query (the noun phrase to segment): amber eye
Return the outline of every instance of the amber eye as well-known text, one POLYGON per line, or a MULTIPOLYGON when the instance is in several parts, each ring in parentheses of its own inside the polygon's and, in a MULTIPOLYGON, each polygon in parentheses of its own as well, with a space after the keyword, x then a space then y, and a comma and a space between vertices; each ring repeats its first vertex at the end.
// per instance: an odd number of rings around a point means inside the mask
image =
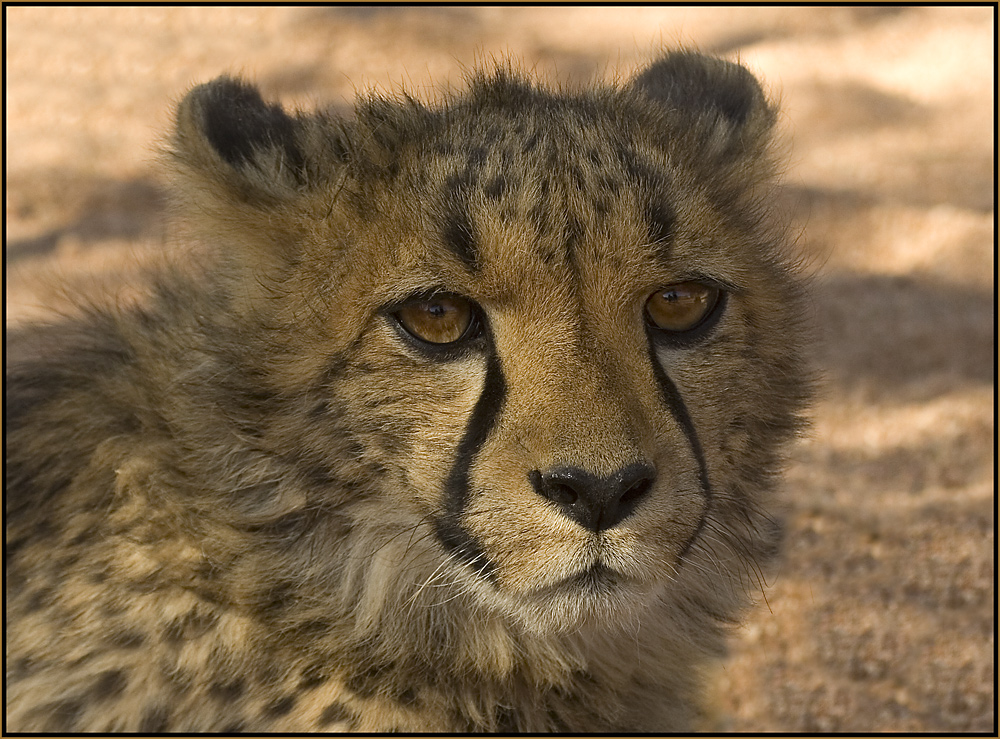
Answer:
POLYGON ((684 332, 694 329, 707 317, 718 302, 721 293, 719 289, 696 282, 683 282, 666 286, 652 293, 648 298, 645 305, 645 315, 650 324, 659 329, 670 332, 684 332))
POLYGON ((438 295, 423 299, 414 299, 406 303, 393 314, 403 328, 414 337, 430 344, 450 344, 462 339, 469 331, 475 318, 475 313, 472 302, 457 295, 438 295))

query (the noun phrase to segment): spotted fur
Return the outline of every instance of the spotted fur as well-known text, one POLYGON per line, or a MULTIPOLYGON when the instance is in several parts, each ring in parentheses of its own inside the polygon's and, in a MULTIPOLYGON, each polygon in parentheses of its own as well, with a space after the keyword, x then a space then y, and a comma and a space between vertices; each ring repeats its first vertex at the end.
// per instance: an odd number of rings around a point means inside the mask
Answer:
POLYGON ((202 261, 161 270, 137 304, 90 307, 73 318, 9 334, 6 386, 7 729, 17 731, 676 731, 694 725, 705 665, 721 654, 725 627, 736 620, 777 548, 781 529, 767 512, 783 447, 799 426, 807 389, 800 354, 801 289, 766 207, 774 172, 769 142, 776 111, 744 67, 686 52, 667 55, 627 82, 573 93, 546 88, 504 65, 472 76, 468 88, 435 104, 373 95, 359 100, 354 117, 284 112, 243 81, 224 78, 192 90, 179 107, 171 152, 180 236, 205 245, 202 261), (466 339, 434 347, 407 333, 395 311, 415 296, 460 295, 477 313, 466 339), (685 280, 711 286, 722 297, 705 323, 679 335, 660 332, 643 317, 647 295, 685 280))

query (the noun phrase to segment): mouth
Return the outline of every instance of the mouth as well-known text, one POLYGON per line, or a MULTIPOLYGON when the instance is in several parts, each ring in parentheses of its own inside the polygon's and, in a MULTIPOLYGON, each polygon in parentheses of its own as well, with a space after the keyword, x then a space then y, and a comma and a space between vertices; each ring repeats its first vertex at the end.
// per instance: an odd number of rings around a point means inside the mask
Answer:
POLYGON ((649 605, 650 586, 597 561, 586 569, 549 585, 518 596, 512 603, 515 607, 514 612, 530 630, 540 633, 578 629, 590 625, 606 627, 628 622, 649 605))
POLYGON ((578 597, 582 596, 589 600, 594 599, 600 600, 608 597, 621 595, 623 590, 627 588, 632 579, 600 562, 596 562, 587 569, 582 571, 535 591, 535 596, 564 596, 578 597))
POLYGON ((596 593, 605 592, 622 584, 627 578, 600 562, 596 562, 589 569, 569 577, 561 583, 564 587, 596 593))
POLYGON ((654 584, 614 568, 595 557, 590 563, 580 562, 576 571, 571 574, 563 573, 545 583, 526 588, 506 588, 496 582, 491 586, 481 579, 476 589, 488 603, 516 620, 530 632, 539 634, 561 632, 591 626, 609 627, 628 622, 649 605, 654 584))

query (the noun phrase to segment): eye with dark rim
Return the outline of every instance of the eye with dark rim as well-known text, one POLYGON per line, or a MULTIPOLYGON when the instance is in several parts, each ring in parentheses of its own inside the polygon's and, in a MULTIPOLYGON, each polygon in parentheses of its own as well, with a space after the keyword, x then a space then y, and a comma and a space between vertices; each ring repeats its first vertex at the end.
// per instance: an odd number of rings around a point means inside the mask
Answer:
POLYGON ((664 338, 675 343, 681 343, 698 339, 714 326, 721 314, 727 294, 720 288, 697 281, 686 281, 671 284, 658 289, 648 296, 644 306, 644 316, 648 325, 664 338))
POLYGON ((471 341, 482 334, 482 321, 479 308, 474 302, 461 296, 449 293, 436 293, 428 295, 416 296, 395 307, 390 313, 403 333, 422 349, 447 352, 471 341))

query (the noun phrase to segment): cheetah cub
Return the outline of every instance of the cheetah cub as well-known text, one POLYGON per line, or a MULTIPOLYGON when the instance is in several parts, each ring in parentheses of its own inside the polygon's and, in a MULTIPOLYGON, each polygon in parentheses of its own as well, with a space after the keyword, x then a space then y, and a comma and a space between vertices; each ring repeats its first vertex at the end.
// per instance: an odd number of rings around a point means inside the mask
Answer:
POLYGON ((471 77, 467 89, 431 106, 407 97, 362 96, 352 117, 286 112, 244 81, 224 77, 190 91, 179 107, 170 151, 182 237, 205 246, 202 261, 156 270, 139 301, 87 307, 68 319, 10 333, 6 379, 7 729, 59 732, 544 731, 680 731, 696 725, 705 666, 722 653, 724 633, 758 588, 757 574, 775 555, 781 530, 767 511, 784 447, 799 427, 807 390, 800 347, 801 288, 781 236, 764 209, 775 171, 768 145, 776 114, 754 77, 739 65, 686 52, 668 54, 626 82, 569 93, 537 84, 505 63, 471 77))

